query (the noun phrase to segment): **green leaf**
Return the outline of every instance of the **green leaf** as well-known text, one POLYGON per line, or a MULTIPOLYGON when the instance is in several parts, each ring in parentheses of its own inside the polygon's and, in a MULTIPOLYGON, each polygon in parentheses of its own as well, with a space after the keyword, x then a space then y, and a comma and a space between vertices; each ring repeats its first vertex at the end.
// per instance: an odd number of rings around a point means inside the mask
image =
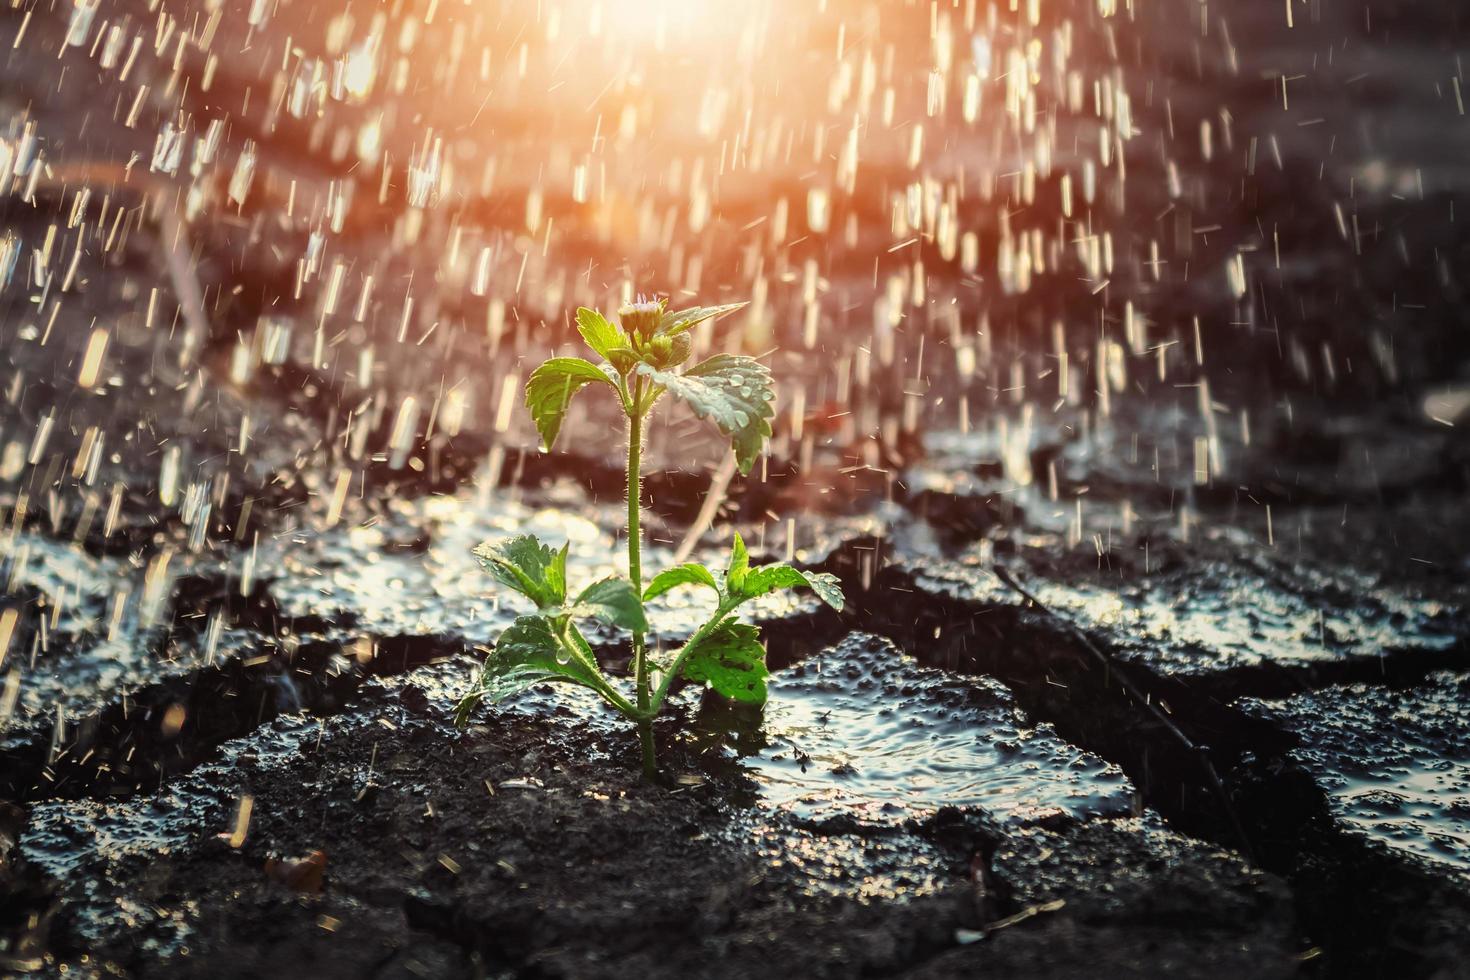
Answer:
POLYGON ((616 388, 616 380, 602 368, 581 358, 559 357, 550 359, 542 364, 532 374, 525 388, 525 403, 548 450, 553 446, 572 398, 582 387, 593 382, 601 382, 616 388))
POLYGON ((741 600, 759 597, 781 589, 805 586, 811 588, 823 602, 840 612, 845 602, 839 579, 831 573, 805 572, 784 564, 771 564, 751 569, 744 578, 740 594, 741 600))
POLYGON ((747 301, 711 307, 694 307, 679 311, 664 312, 655 333, 661 336, 674 336, 689 330, 700 323, 740 309, 748 305, 747 301))
POLYGON ((696 563, 688 563, 662 571, 657 574, 644 591, 644 600, 650 600, 682 585, 705 585, 719 592, 719 586, 714 577, 706 568, 696 563))
POLYGON ((462 729, 466 727, 474 710, 484 698, 484 694, 481 688, 479 679, 477 679, 474 686, 458 703, 454 716, 454 724, 457 729, 462 729))
POLYGON ((606 319, 600 312, 584 307, 577 309, 576 318, 579 332, 589 347, 605 360, 612 361, 612 351, 618 349, 628 349, 631 345, 630 339, 623 330, 606 319))
POLYGON ((554 623, 543 616, 525 616, 519 618, 501 634, 487 658, 474 687, 462 700, 456 712, 456 724, 462 727, 477 704, 482 700, 497 702, 543 682, 572 683, 599 691, 604 682, 594 664, 590 664, 557 636, 554 623))
POLYGON ((592 617, 639 634, 647 633, 648 627, 641 600, 633 586, 628 580, 620 577, 610 577, 594 583, 582 591, 566 613, 575 617, 592 617))
POLYGON ((472 551, 496 581, 530 598, 540 609, 553 609, 562 606, 565 601, 565 573, 568 545, 555 552, 532 535, 523 535, 506 541, 481 543, 472 551))
POLYGON ((645 363, 638 364, 638 371, 688 403, 699 418, 710 418, 724 434, 731 438, 740 473, 748 474, 765 441, 771 434, 770 420, 773 416, 771 378, 768 368, 752 357, 718 354, 679 374, 659 370, 645 363))
POLYGON ((731 596, 738 596, 743 594, 745 589, 745 579, 748 573, 749 565, 749 556, 741 535, 734 531, 730 557, 724 577, 726 590, 731 596))
POLYGON ((708 683, 717 693, 735 700, 755 704, 763 704, 767 698, 766 683, 768 672, 764 662, 765 650, 759 641, 759 628, 727 618, 701 641, 690 650, 682 666, 682 674, 691 681, 708 683))

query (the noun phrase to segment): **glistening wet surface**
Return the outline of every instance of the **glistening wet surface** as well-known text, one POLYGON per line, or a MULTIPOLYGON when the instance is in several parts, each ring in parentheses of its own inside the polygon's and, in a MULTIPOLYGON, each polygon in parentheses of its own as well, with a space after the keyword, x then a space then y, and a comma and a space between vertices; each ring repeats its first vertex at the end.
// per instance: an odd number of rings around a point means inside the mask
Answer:
MULTIPOLYGON (((454 494, 387 501, 384 514, 363 524, 330 528, 319 532, 295 531, 263 547, 261 567, 280 570, 270 587, 284 615, 323 618, 346 623, 359 632, 380 635, 448 635, 470 644, 489 644, 515 617, 533 611, 527 599, 498 588, 471 552, 478 544, 530 533, 554 547, 568 544, 568 588, 574 592, 604 577, 626 573, 626 539, 618 535, 625 505, 594 503, 576 484, 560 483, 527 494, 514 487, 496 488, 489 478, 454 494)), ((649 605, 649 622, 655 634, 667 638, 686 637, 714 607, 713 596, 701 590, 681 589, 649 605)), ((743 614, 772 619, 816 606, 809 596, 775 595, 749 604, 743 614)), ((645 578, 671 562, 672 548, 651 542, 644 549, 645 578)), ((713 548, 694 554, 718 569, 721 557, 713 548)), ((599 639, 596 623, 584 624, 594 643, 599 639)))
POLYGON ((1005 686, 989 678, 962 678, 923 666, 888 641, 869 634, 857 633, 772 677, 762 727, 734 741, 765 802, 809 820, 844 815, 877 822, 901 822, 947 806, 980 808, 1003 823, 1022 823, 1058 814, 1081 819, 1131 812, 1133 788, 1119 769, 1063 741, 1048 724, 1036 725, 1026 718, 1005 686))
POLYGON ((204 637, 201 643, 167 642, 176 584, 181 573, 200 563, 192 555, 168 553, 137 561, 89 554, 80 544, 32 534, 0 536, 0 585, 5 593, 3 605, 14 611, 21 629, 5 629, 0 620, 0 659, 15 686, 15 697, 0 699, 0 730, 7 735, 55 721, 64 727, 124 692, 191 668, 213 656, 223 624, 213 620, 218 602, 203 601, 185 611, 204 637))
MULTIPOLYGON (((1357 570, 1328 568, 1235 530, 1201 529, 1190 561, 1179 561, 1177 544, 1156 545, 1121 532, 1113 541, 1114 551, 1099 551, 1092 568, 1074 558, 1057 569, 1051 556, 1063 545, 1059 536, 1032 534, 1005 564, 1042 603, 1104 640, 1119 657, 1165 677, 1206 677, 1234 670, 1267 667, 1301 668, 1404 653, 1436 654, 1452 650, 1470 634, 1460 608, 1440 599, 1382 585, 1357 570)), ((921 591, 981 607, 1018 606, 1025 601, 990 571, 995 550, 986 544, 953 560, 915 559, 900 564, 921 591)))
POLYGON ((1404 691, 1358 685, 1330 688, 1275 702, 1249 702, 1249 708, 1293 731, 1310 732, 1310 743, 1289 752, 1289 758, 1303 766, 1327 794, 1333 815, 1349 830, 1411 859, 1449 870, 1470 882, 1470 675, 1443 672, 1430 677, 1424 683, 1404 691))
MULTIPOLYGON (((165 876, 149 873, 160 862, 176 862, 185 867, 215 849, 228 850, 226 839, 238 818, 240 802, 252 782, 305 756, 326 730, 320 721, 300 715, 278 719, 245 738, 223 744, 214 760, 151 794, 121 801, 57 800, 35 805, 21 853, 53 879, 63 883, 73 912, 75 934, 90 945, 110 946, 127 937, 139 952, 152 956, 184 956, 199 924, 199 903, 174 897, 165 876)), ((364 783, 372 777, 364 770, 364 783)))
MULTIPOLYGON (((757 976, 1046 976, 1072 973, 1231 977, 1343 971, 1451 974, 1466 962, 1464 683, 1423 674, 1470 667, 1465 611, 1468 347, 1463 4, 1426 1, 1273 3, 488 0, 473 4, 205 3, 67 0, 0 8, 0 696, 0 918, 0 971, 22 947, 53 971, 159 974, 188 946, 200 972, 293 975, 757 976), (768 627, 773 701, 754 725, 683 690, 658 724, 667 784, 642 785, 630 727, 585 692, 536 689, 454 731, 448 717, 490 642, 524 605, 492 588, 469 549, 526 531, 564 543, 580 582, 620 569, 622 431, 606 392, 578 395, 553 456, 542 456, 519 393, 537 362, 582 350, 572 314, 654 291, 678 307, 750 300, 745 311, 695 332, 695 357, 725 349, 763 357, 779 383, 768 455, 730 485, 696 556, 718 566, 734 527, 762 551, 839 571, 851 603, 842 618, 801 597, 748 607, 768 627), (996 560, 1115 658, 1106 669, 989 572, 996 560), (331 853, 323 895, 294 895, 261 869, 323 847, 331 853), (1365 686, 1290 697, 1264 726, 1227 707, 1241 691, 1272 699, 1354 679, 1365 686), (1173 719, 1233 783, 1220 795, 1153 708, 1173 719), (1068 904, 962 947, 956 936, 1064 898, 1068 904), (246 794, 257 800, 244 847, 223 841, 246 794), (1243 868, 1252 840, 1293 896, 1243 868), (449 959, 396 960, 396 948, 434 945, 449 959), (1261 772, 1263 804, 1226 818, 1261 772), (1122 896, 1104 936, 1095 910, 1122 896), (691 717, 720 737, 690 744, 691 717)), ((689 528, 729 442, 667 400, 647 434, 648 578, 689 528)), ((649 610, 664 647, 702 622, 710 596, 682 588, 649 610)), ((614 672, 627 637, 588 632, 614 672)))

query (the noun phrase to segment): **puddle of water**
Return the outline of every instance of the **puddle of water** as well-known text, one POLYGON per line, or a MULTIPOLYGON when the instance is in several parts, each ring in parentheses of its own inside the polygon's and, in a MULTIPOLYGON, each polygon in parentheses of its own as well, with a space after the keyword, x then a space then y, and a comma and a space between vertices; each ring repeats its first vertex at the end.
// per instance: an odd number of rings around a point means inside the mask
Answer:
POLYGON ((1356 685, 1327 689, 1276 702, 1246 702, 1250 710, 1260 712, 1300 737, 1305 744, 1290 755, 1304 766, 1327 793, 1335 816, 1349 829, 1401 854, 1470 877, 1470 674, 1441 673, 1415 689, 1400 691, 1356 685))
MULTIPOLYGON (((571 485, 557 485, 543 502, 517 493, 468 489, 457 494, 391 501, 389 514, 369 526, 341 528, 317 535, 293 534, 262 548, 261 566, 282 572, 272 589, 284 615, 350 619, 352 631, 378 635, 451 635, 470 644, 488 644, 517 616, 533 611, 529 602, 509 590, 498 588, 471 552, 480 543, 531 533, 553 546, 569 542, 568 579, 573 590, 613 574, 626 574, 625 540, 618 535, 626 515, 622 505, 598 505, 571 485)), ((670 639, 685 637, 715 607, 711 592, 691 588, 675 590, 647 607, 653 634, 670 639)), ((817 608, 816 601, 806 594, 765 597, 741 610, 746 616, 767 620, 817 608)), ((647 576, 672 563, 672 549, 647 542, 643 550, 647 576)), ((625 637, 583 623, 590 640, 611 642, 625 637)), ((725 556, 708 551, 693 557, 719 569, 725 556)))
POLYGON ((1346 823, 1399 850, 1404 850, 1436 863, 1446 863, 1470 875, 1470 759, 1457 761, 1444 760, 1422 766, 1386 771, 1373 776, 1323 780, 1332 791, 1340 817, 1346 823))
POLYGON ((109 602, 120 587, 119 579, 130 579, 134 570, 116 559, 94 557, 80 548, 34 534, 20 534, 0 539, 0 581, 8 594, 35 592, 38 608, 47 621, 47 637, 65 643, 106 629, 109 602))
POLYGON ((530 611, 530 605, 506 590, 498 591, 470 552, 480 542, 531 533, 549 542, 570 541, 569 579, 589 582, 612 571, 613 541, 593 521, 562 509, 539 508, 512 497, 486 493, 479 496, 440 496, 391 501, 389 513, 371 525, 342 528, 311 536, 299 533, 277 541, 262 556, 262 567, 279 569, 282 577, 271 587, 283 614, 347 620, 359 632, 381 635, 456 634, 472 645, 488 643, 518 615, 530 611))
POLYGON ((883 822, 896 822, 949 805, 982 808, 1002 821, 1020 823, 1058 812, 1077 817, 1126 814, 1131 811, 1133 790, 1122 771, 1064 742, 1048 725, 1030 725, 1003 684, 986 678, 959 678, 919 664, 886 640, 857 632, 818 655, 772 677, 762 726, 736 743, 769 804, 812 820, 843 814, 883 822))
POLYGON ((1172 575, 1145 586, 1126 589, 1116 595, 1088 595, 1077 614, 1110 632, 1120 653, 1166 667, 1170 672, 1191 673, 1272 663, 1305 662, 1376 656, 1395 650, 1445 651, 1458 640, 1444 611, 1437 603, 1415 601, 1386 590, 1358 594, 1352 605, 1335 601, 1329 581, 1312 581, 1303 573, 1299 589, 1239 567, 1205 566, 1182 576, 1172 575))

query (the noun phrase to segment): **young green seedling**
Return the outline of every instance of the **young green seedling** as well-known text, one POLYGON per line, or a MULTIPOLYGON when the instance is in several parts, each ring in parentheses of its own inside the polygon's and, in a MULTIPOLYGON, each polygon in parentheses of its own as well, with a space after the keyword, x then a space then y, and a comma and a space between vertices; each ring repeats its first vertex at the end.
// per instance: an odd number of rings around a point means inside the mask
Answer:
POLYGON ((619 309, 620 327, 592 309, 579 308, 576 319, 582 338, 604 363, 569 357, 550 358, 531 374, 524 399, 548 451, 553 446, 573 395, 588 385, 603 385, 615 392, 628 423, 627 484, 628 577, 606 577, 573 594, 566 583, 567 546, 556 551, 529 535, 478 546, 474 552, 496 582, 529 598, 538 611, 519 618, 499 636, 474 685, 459 705, 455 720, 462 727, 481 700, 498 701, 544 681, 588 687, 638 726, 645 776, 656 773, 656 756, 652 725, 676 678, 707 685, 723 696, 758 705, 765 702, 767 669, 757 627, 740 622, 731 615, 746 601, 782 589, 806 586, 839 611, 845 602, 836 576, 775 564, 751 568, 744 541, 736 533, 726 568, 720 576, 698 563, 687 563, 659 572, 644 588, 641 563, 640 472, 645 421, 665 392, 685 401, 700 418, 708 418, 730 439, 740 472, 748 473, 771 433, 772 395, 770 370, 752 357, 718 354, 677 373, 692 351, 689 331, 698 324, 744 307, 744 303, 669 312, 662 301, 640 301, 619 309), (673 654, 660 657, 650 644, 643 603, 684 584, 710 588, 718 599, 713 614, 673 654), (630 694, 604 673, 576 622, 593 618, 631 633, 633 690, 630 694))

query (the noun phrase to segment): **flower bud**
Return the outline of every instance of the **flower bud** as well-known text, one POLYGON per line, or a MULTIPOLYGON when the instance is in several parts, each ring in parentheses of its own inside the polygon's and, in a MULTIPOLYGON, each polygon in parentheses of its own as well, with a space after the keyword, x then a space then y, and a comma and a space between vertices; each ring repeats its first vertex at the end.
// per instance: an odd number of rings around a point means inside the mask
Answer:
POLYGON ((628 348, 618 347, 609 352, 609 360, 617 371, 621 374, 627 375, 639 359, 637 354, 628 348))
POLYGON ((651 337, 661 321, 665 308, 664 301, 644 300, 640 299, 636 302, 622 306, 617 313, 625 331, 639 343, 644 343, 651 337))
POLYGON ((654 338, 650 346, 651 361, 655 367, 664 370, 680 365, 688 359, 692 350, 692 340, 686 333, 671 337, 662 336, 654 338))

